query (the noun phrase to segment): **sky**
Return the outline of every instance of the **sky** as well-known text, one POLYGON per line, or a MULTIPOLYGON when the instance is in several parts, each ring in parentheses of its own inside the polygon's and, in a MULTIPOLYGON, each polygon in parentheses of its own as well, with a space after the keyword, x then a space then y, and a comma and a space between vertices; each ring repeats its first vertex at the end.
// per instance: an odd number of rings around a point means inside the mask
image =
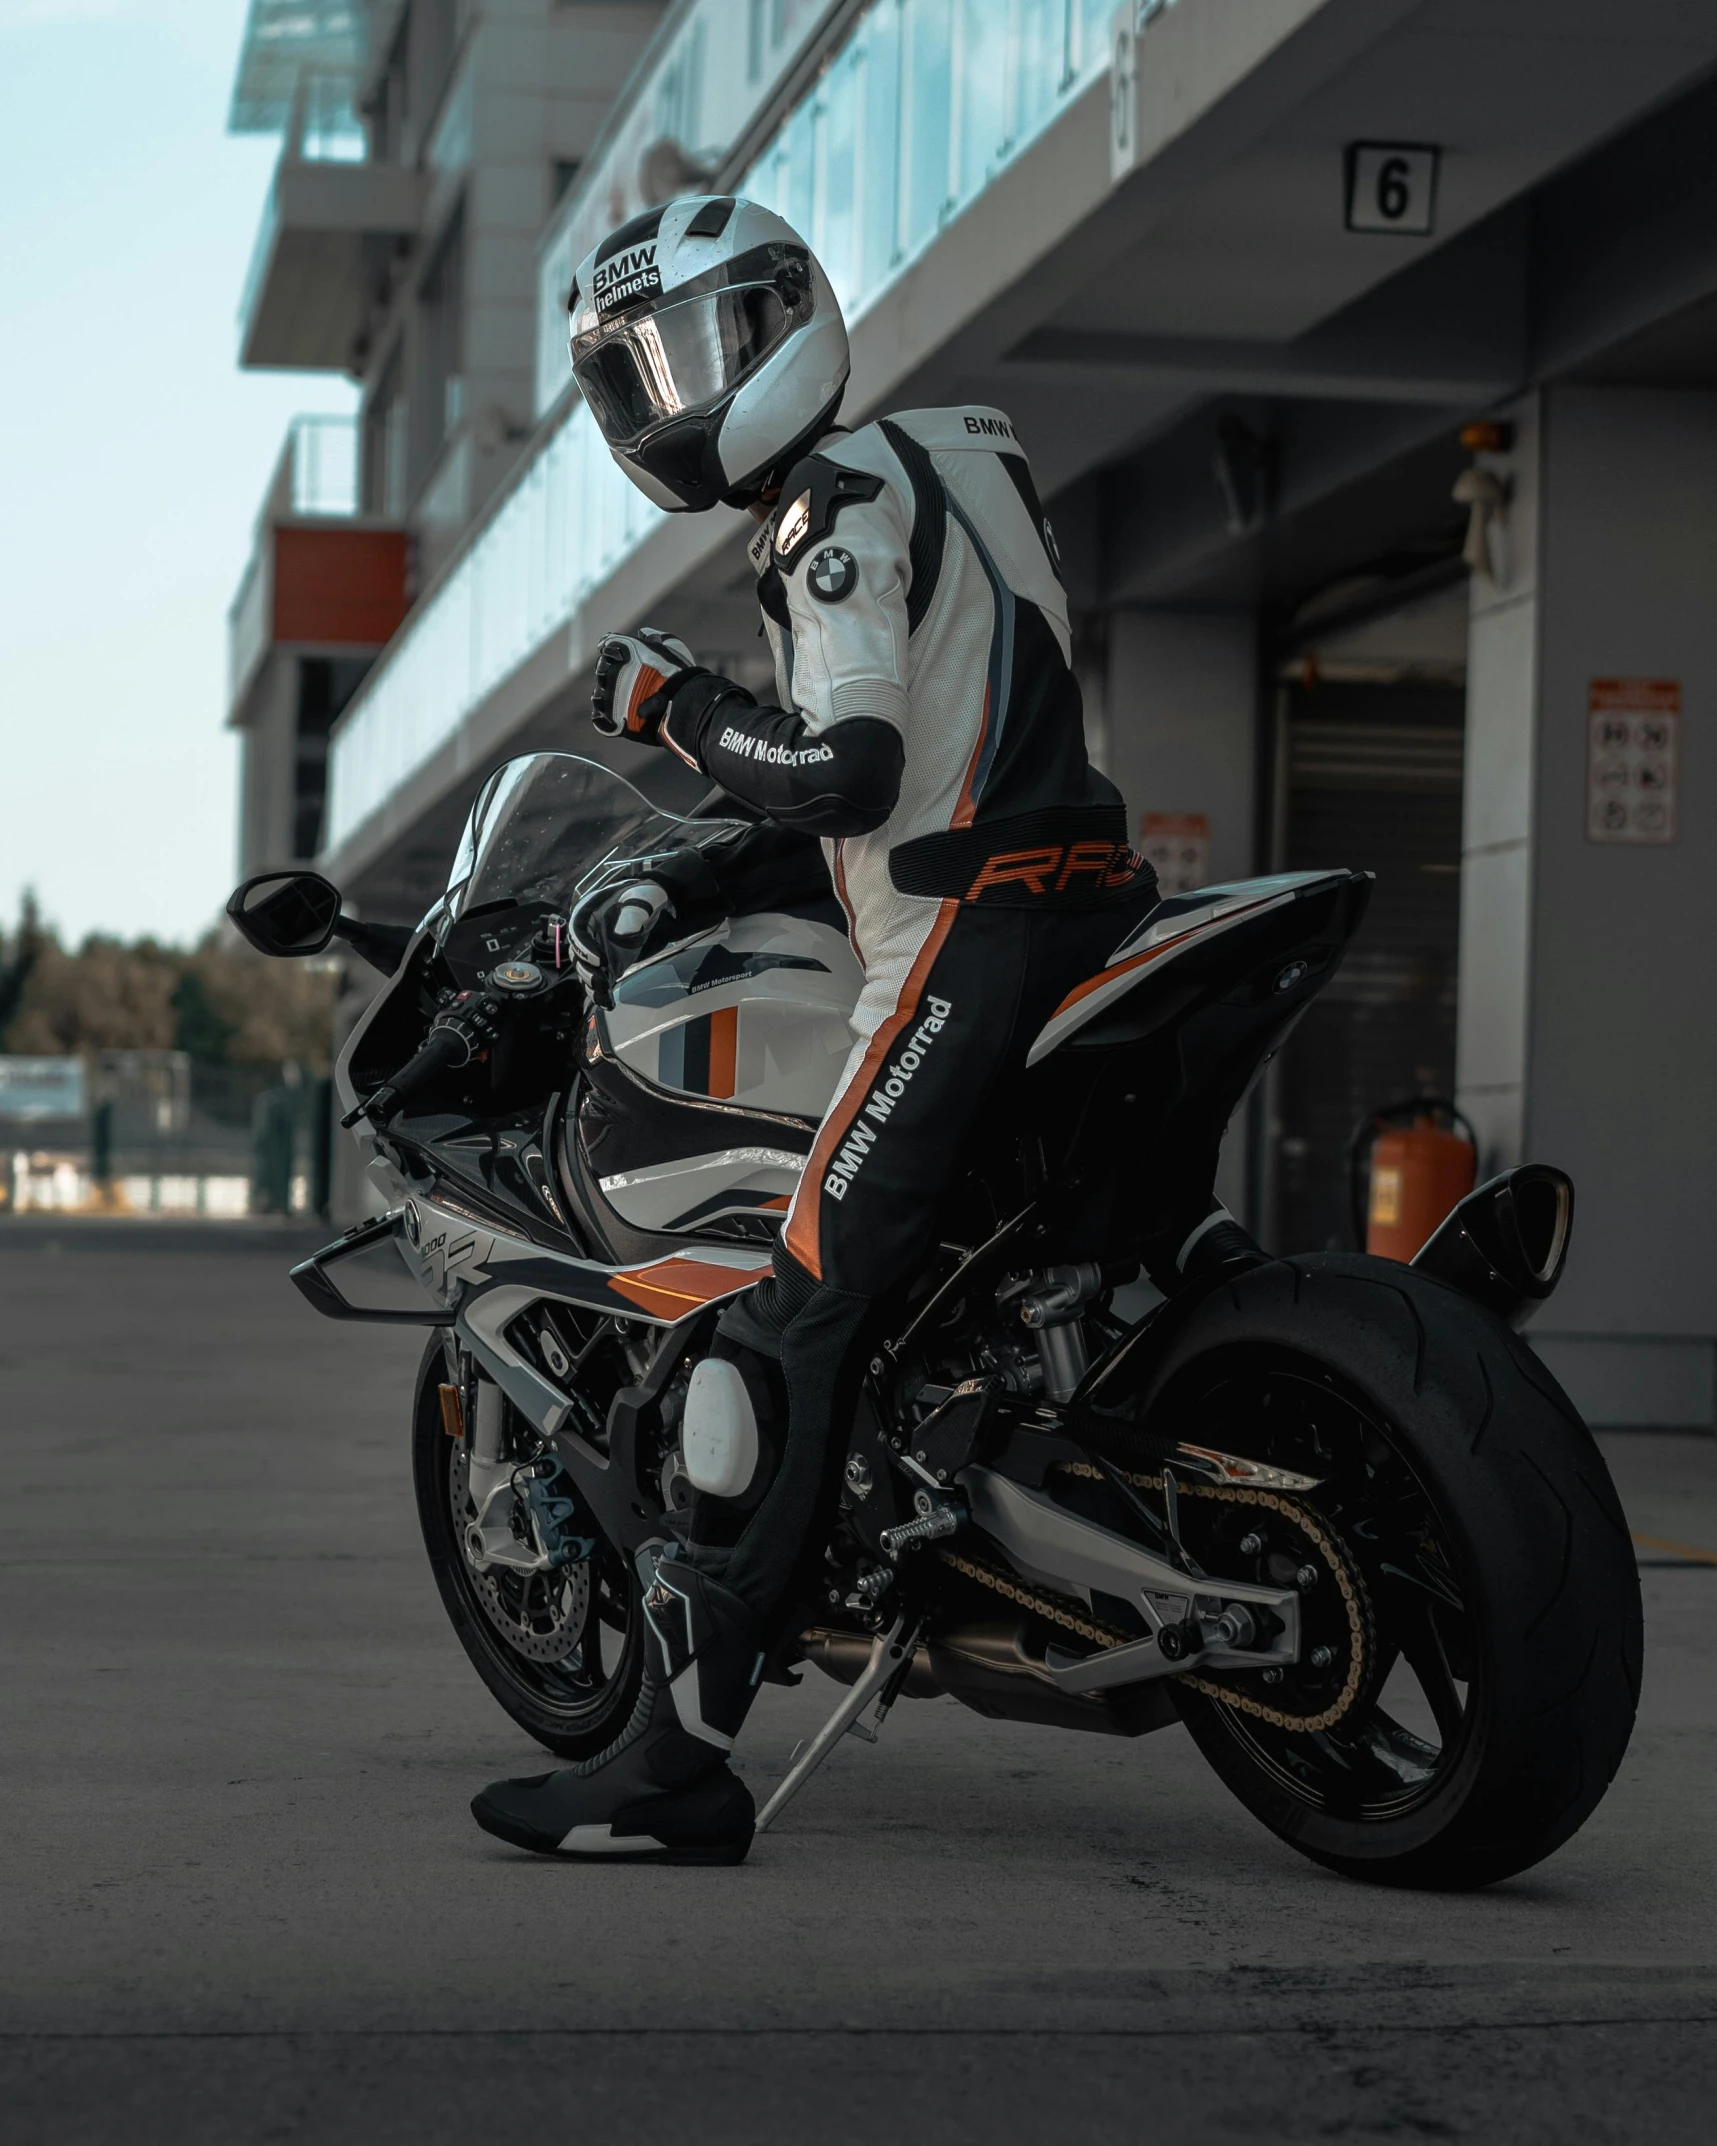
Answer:
POLYGON ((353 408, 353 390, 339 376, 238 371, 236 311, 278 144, 224 132, 246 0, 0 0, 0 922, 14 923, 26 886, 69 943, 94 930, 191 942, 214 921, 234 879, 237 736, 226 729, 226 611, 250 552, 254 519, 292 414, 353 408))

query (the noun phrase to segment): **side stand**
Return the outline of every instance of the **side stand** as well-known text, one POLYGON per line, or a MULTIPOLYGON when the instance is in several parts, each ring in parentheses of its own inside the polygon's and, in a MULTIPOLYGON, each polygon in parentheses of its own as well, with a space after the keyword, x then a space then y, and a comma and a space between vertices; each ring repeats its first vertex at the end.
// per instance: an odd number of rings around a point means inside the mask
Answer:
POLYGON ((879 1699, 875 1727, 879 1728, 906 1678, 915 1654, 922 1621, 916 1619, 909 1628, 903 1613, 888 1631, 874 1639, 869 1663, 820 1731, 792 1766, 755 1819, 756 1833, 764 1832, 826 1758, 874 1697, 879 1699))

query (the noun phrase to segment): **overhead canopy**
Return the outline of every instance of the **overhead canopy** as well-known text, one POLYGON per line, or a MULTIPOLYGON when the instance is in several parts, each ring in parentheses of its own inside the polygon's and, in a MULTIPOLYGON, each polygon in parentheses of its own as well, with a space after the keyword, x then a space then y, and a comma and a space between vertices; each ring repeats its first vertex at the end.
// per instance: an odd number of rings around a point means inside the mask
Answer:
POLYGON ((298 82, 305 72, 356 82, 368 50, 369 0, 251 0, 229 114, 229 129, 234 132, 277 132, 285 128, 298 82))

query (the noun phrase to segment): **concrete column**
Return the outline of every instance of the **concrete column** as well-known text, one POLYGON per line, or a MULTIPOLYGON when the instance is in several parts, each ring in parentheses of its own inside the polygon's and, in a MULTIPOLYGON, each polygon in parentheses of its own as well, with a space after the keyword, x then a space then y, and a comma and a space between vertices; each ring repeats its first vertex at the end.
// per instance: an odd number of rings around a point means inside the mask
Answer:
POLYGON ((1717 1272, 1709 1253, 1717 1164, 1712 1072, 1717 1056, 1717 780, 1711 743, 1717 692, 1717 394, 1558 386, 1518 409, 1506 556, 1495 581, 1475 581, 1471 627, 1458 1080, 1462 1102, 1482 1131, 1488 1168, 1531 1157, 1566 1167, 1577 1185, 1576 1237, 1564 1284, 1531 1330, 1534 1343, 1592 1421, 1711 1427, 1717 1390, 1717 1272), (1682 706, 1676 835, 1667 843, 1601 843, 1587 838, 1588 715, 1593 680, 1674 680, 1682 706))
POLYGON ((1201 815, 1209 822, 1209 881, 1248 877, 1254 872, 1256 631, 1251 613, 1123 610, 1110 614, 1104 718, 1109 773, 1127 800, 1132 837, 1140 838, 1145 813, 1201 815))
MULTIPOLYGON (((1201 817, 1208 827, 1207 884, 1254 874, 1256 694, 1256 625, 1251 613, 1119 610, 1109 615, 1103 717, 1107 772, 1127 801, 1131 837, 1142 839, 1147 813, 1201 817)), ((1246 1113, 1231 1122, 1216 1190, 1230 1210, 1256 1227, 1248 1186, 1246 1113)))
POLYGON ((264 670, 247 697, 247 721, 242 735, 238 856, 240 877, 291 864, 296 790, 297 711, 299 687, 299 657, 291 651, 274 648, 266 655, 264 670))
POLYGON ((1538 699, 1540 422, 1536 395, 1505 414, 1516 434, 1511 454, 1481 458, 1509 489, 1506 521, 1492 549, 1495 575, 1474 574, 1470 587, 1457 1049, 1457 1098, 1473 1122, 1481 1144, 1481 1176, 1523 1159, 1534 802, 1538 699))

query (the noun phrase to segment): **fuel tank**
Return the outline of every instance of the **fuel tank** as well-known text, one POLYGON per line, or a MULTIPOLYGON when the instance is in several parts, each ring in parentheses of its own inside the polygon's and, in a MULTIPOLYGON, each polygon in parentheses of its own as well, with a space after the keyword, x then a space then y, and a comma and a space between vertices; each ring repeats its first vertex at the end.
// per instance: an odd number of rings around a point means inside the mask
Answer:
POLYGON ((612 1008, 593 1014, 590 1058, 598 1112, 582 1131, 592 1177, 603 1201, 634 1229, 755 1234, 773 1231, 791 1199, 814 1131, 834 1095, 854 1042, 849 1019, 864 978, 844 932, 791 913, 742 917, 636 965, 615 983, 612 1008))

